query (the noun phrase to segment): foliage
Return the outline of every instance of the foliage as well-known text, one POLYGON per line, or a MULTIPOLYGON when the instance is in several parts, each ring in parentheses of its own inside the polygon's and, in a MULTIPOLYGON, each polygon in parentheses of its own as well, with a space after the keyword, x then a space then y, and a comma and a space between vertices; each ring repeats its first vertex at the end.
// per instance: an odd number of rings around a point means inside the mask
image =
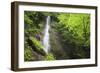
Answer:
MULTIPOLYGON (((60 12, 62 13, 52 12, 47 12, 25 11, 24 14, 24 23, 25 27, 24 25, 25 31, 24 29, 25 37, 24 41, 25 49, 24 54, 25 60, 29 61, 31 60, 35 60, 36 58, 37 57, 33 56, 33 52, 32 51, 36 52, 39 56, 39 52, 40 52, 45 53, 44 52, 44 48, 41 42, 43 38, 44 33, 43 33, 46 21, 46 17, 49 16, 51 17, 51 22, 50 27, 51 25, 50 35, 53 32, 55 32, 60 35, 54 35, 60 37, 60 42, 63 44, 61 44, 63 48, 61 48, 65 51, 64 55, 65 59, 77 59, 90 58, 90 14, 80 13, 64 13, 60 12), (32 44, 33 45, 31 46, 27 45, 29 44, 30 43, 26 40, 30 39, 32 42, 32 44), (38 32, 41 37, 41 38, 39 41, 36 37, 37 34, 38 36, 38 32), (36 48, 36 50, 32 50, 34 49, 31 47, 33 46, 37 47, 36 48), (52 31, 51 33, 51 29, 52 31), (39 51, 38 53, 37 51, 39 51)), ((59 54, 63 54, 62 51, 61 53, 55 51, 59 49, 49 48, 51 49, 50 52, 51 53, 46 54, 43 59, 40 60, 54 60, 56 59, 56 55, 58 57, 59 54), (51 51, 53 49, 54 52, 51 51), (58 55, 57 53, 58 53, 59 53, 58 55)), ((56 39, 53 36, 49 38, 54 38, 53 42, 55 42, 56 39)), ((52 44, 51 46, 55 46, 54 47, 56 46, 52 44)), ((56 47, 58 47, 57 45, 56 47)))
POLYGON ((32 48, 32 45, 30 46, 28 41, 26 40, 30 39, 35 47, 36 47, 37 50, 42 52, 43 53, 44 53, 43 48, 43 47, 40 43, 40 41, 39 41, 34 38, 37 33, 41 33, 41 31, 43 28, 44 19, 41 17, 43 17, 45 16, 41 14, 43 13, 37 12, 25 11, 24 14, 24 30, 25 28, 24 33, 25 36, 24 39, 25 37, 24 42, 25 48, 24 55, 25 61, 28 60, 30 61, 30 58, 32 58, 36 59, 35 56, 31 55, 35 53, 33 52, 32 52, 34 48, 32 48), (28 37, 33 36, 30 38, 28 37))
POLYGON ((35 47, 36 45, 36 48, 40 51, 41 49, 42 51, 44 47, 43 46, 40 42, 33 37, 29 37, 32 41, 34 45, 35 47))
POLYGON ((34 59, 35 58, 31 56, 33 56, 32 51, 32 49, 27 45, 25 45, 25 50, 24 51, 25 55, 24 53, 25 59, 24 57, 25 61, 33 61, 34 59))
POLYGON ((57 25, 57 29, 61 35, 63 39, 63 42, 69 46, 70 49, 71 47, 71 51, 75 51, 71 53, 70 51, 70 56, 71 54, 73 55, 70 57, 74 58, 82 58, 86 57, 86 59, 89 55, 89 51, 90 43, 89 44, 90 40, 90 15, 88 14, 71 13, 67 14, 62 14, 58 15, 59 23, 57 25), (88 55, 87 53, 88 50, 88 55), (87 48, 87 52, 86 50, 87 48))
POLYGON ((51 53, 50 53, 46 55, 44 59, 44 60, 48 61, 53 60, 55 60, 55 58, 53 54, 51 53))

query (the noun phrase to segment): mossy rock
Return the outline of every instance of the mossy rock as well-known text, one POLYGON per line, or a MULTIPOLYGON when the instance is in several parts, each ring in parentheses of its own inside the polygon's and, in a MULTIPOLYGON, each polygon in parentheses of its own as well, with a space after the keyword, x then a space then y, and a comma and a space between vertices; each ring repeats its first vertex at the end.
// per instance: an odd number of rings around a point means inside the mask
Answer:
POLYGON ((55 60, 55 58, 53 54, 51 53, 47 54, 44 58, 44 60, 49 61, 55 60))
POLYGON ((39 54, 43 55, 44 57, 46 55, 46 51, 45 53, 44 48, 40 41, 39 42, 36 38, 32 37, 29 37, 28 42, 29 46, 31 46, 33 50, 39 54))

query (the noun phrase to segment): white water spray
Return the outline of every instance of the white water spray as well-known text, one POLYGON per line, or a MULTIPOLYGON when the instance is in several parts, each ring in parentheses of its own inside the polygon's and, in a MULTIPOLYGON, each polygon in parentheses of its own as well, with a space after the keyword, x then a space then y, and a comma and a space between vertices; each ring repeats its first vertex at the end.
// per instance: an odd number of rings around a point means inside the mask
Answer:
POLYGON ((49 34, 50 22, 50 16, 47 16, 46 21, 46 23, 44 31, 44 36, 43 40, 44 50, 47 54, 50 48, 49 38, 49 34))

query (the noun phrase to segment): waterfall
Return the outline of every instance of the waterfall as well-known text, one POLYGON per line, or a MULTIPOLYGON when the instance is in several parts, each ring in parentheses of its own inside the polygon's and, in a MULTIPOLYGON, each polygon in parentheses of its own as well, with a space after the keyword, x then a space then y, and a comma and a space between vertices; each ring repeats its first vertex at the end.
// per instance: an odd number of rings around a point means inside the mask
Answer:
POLYGON ((50 22, 50 16, 47 16, 46 21, 46 23, 44 31, 44 35, 43 42, 44 50, 47 54, 50 48, 49 38, 49 34, 50 22))

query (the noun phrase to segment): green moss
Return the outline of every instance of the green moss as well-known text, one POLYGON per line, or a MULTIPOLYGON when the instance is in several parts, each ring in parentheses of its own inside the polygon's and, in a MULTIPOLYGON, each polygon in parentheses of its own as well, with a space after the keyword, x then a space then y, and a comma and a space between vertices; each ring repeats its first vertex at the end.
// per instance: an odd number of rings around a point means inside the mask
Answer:
POLYGON ((53 54, 51 53, 50 53, 44 57, 44 60, 48 61, 47 60, 49 61, 52 60, 55 60, 55 58, 53 54))
POLYGON ((36 48, 36 52, 42 54, 42 55, 46 55, 46 51, 45 53, 44 48, 40 41, 39 42, 36 38, 32 37, 29 37, 29 38, 32 42, 32 43, 36 48))
POLYGON ((41 41, 39 41, 33 37, 30 37, 30 38, 38 50, 44 49, 43 48, 43 47, 41 43, 39 42, 41 41))

